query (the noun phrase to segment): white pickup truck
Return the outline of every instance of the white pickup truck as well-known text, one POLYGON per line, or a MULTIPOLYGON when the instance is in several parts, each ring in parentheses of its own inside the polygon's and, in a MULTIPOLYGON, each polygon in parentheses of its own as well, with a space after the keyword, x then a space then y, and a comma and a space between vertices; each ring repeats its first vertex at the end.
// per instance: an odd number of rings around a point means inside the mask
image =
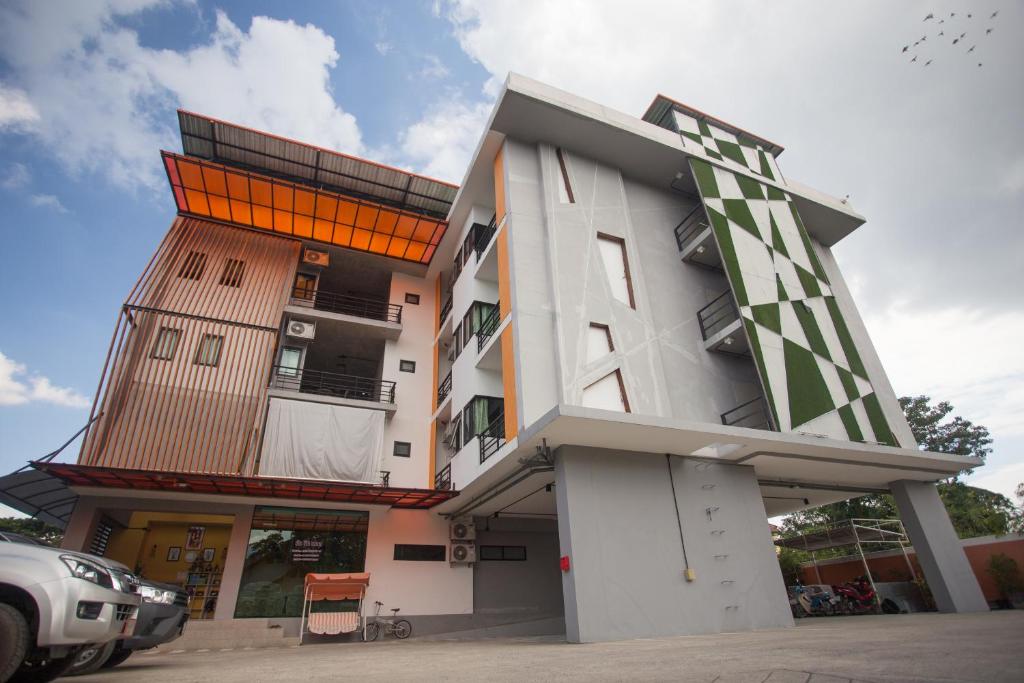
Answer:
POLYGON ((102 558, 50 547, 0 539, 0 683, 23 681, 50 681, 64 673, 83 648, 109 642, 124 634, 132 635, 140 602, 137 577, 102 558))

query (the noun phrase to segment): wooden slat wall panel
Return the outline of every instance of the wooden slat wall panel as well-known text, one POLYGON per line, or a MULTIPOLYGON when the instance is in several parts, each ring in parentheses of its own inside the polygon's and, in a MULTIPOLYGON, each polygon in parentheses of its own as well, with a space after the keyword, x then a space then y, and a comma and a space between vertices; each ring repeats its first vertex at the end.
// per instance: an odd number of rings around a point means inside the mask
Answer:
POLYGON ((292 285, 299 254, 299 242, 188 218, 178 218, 129 296, 118 322, 94 411, 103 415, 85 437, 79 463, 101 466, 187 472, 252 474, 266 403, 266 393, 282 313, 292 285), (222 337, 220 357, 216 368, 196 362, 202 341, 207 334, 222 337), (154 358, 154 351, 163 328, 180 331, 172 359, 154 358), (230 258, 244 263, 239 287, 220 283, 230 258), (193 252, 204 254, 203 274, 194 279, 179 276, 193 252))

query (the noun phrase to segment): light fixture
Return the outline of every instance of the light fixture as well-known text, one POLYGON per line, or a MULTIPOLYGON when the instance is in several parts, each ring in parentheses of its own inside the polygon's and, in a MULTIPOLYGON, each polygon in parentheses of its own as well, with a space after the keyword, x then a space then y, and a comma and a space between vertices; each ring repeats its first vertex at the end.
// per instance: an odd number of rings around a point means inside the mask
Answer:
POLYGON ((724 346, 725 345, 732 345, 734 340, 731 336, 727 336, 723 341, 724 346))
POLYGON ((703 254, 706 250, 704 246, 700 245, 696 247, 695 252, 698 254, 703 254))

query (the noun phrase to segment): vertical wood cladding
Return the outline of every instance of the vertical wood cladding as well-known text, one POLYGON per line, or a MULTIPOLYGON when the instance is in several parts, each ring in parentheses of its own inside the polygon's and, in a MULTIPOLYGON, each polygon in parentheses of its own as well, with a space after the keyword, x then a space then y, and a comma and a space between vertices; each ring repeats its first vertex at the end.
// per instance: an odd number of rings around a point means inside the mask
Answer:
POLYGON ((103 415, 86 435, 78 462, 89 465, 189 472, 253 474, 255 461, 266 402, 266 393, 281 316, 291 288, 298 259, 299 242, 199 220, 179 217, 128 297, 118 321, 93 412, 103 415))

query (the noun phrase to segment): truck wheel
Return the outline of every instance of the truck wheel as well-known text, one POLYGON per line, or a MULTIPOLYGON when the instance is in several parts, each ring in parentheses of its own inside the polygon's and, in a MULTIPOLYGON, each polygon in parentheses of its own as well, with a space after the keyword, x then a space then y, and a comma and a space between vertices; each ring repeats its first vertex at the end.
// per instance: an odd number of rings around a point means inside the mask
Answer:
POLYGON ((67 656, 24 665, 10 678, 8 683, 48 683, 63 675, 74 662, 77 651, 67 656))
POLYGON ((29 646, 30 638, 29 627, 23 615, 16 609, 9 605, 0 603, 0 683, 6 683, 21 665, 29 646))
POLYGON ((70 668, 64 673, 64 676, 77 676, 90 674, 99 670, 110 656, 117 644, 117 640, 113 640, 108 643, 90 646, 82 650, 74 657, 74 661, 70 668))

